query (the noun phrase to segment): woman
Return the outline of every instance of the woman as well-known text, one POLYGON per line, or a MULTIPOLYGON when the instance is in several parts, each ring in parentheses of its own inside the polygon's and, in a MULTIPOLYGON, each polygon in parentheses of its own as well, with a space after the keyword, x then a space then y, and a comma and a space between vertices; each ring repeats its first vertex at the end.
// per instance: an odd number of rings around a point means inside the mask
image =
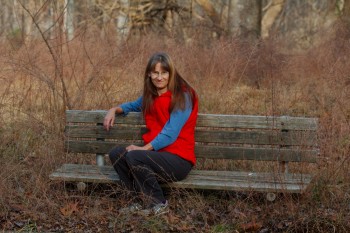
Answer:
POLYGON ((110 109, 104 119, 104 126, 107 131, 112 127, 115 120, 115 114, 127 114, 130 112, 141 112, 142 110, 148 132, 143 135, 144 146, 130 145, 126 147, 116 147, 109 154, 109 156, 114 168, 118 174, 123 185, 129 190, 141 195, 144 205, 134 204, 129 207, 122 210, 131 212, 140 211, 147 213, 160 214, 168 212, 168 203, 164 196, 160 183, 167 182, 178 181, 184 179, 195 164, 196 160, 194 152, 195 141, 194 140, 194 133, 198 111, 198 100, 194 90, 180 75, 175 68, 172 59, 165 53, 156 53, 149 60, 144 75, 144 84, 143 95, 133 102, 125 103, 110 109))

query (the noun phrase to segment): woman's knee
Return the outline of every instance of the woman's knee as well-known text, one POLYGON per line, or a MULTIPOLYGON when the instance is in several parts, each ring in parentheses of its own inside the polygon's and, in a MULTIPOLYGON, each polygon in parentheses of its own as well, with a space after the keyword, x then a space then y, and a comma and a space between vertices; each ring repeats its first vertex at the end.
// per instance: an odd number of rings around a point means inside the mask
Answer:
POLYGON ((142 164, 142 158, 146 157, 145 156, 143 152, 142 154, 143 151, 135 150, 133 151, 131 151, 126 154, 125 158, 127 162, 130 166, 134 166, 142 164))
POLYGON ((120 158, 126 153, 126 149, 123 147, 116 147, 112 149, 109 153, 109 157, 112 162, 114 162, 120 158))

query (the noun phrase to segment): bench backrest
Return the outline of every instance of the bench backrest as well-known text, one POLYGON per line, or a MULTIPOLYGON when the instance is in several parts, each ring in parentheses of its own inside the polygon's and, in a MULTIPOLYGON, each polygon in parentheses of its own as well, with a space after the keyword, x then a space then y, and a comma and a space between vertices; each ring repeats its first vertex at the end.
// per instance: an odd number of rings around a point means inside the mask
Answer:
MULTIPOLYGON (((319 153, 317 142, 317 132, 318 122, 317 118, 292 117, 286 116, 275 117, 269 116, 229 115, 205 114, 199 114, 195 133, 196 145, 195 151, 197 158, 201 158, 243 160, 252 160, 288 162, 316 162, 316 158, 319 153)), ((99 154, 106 154, 116 145, 142 144, 142 135, 146 130, 141 113, 130 113, 126 116, 117 116, 115 126, 108 132, 103 129, 103 121, 107 112, 99 110, 94 111, 66 110, 65 147, 68 152, 99 154)))

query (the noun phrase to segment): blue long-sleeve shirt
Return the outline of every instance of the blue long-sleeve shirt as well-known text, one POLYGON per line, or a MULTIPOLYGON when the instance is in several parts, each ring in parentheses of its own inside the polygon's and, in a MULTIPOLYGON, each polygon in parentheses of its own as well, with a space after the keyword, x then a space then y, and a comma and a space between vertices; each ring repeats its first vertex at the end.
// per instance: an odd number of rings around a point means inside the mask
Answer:
MULTIPOLYGON (((177 138, 182 128, 188 119, 192 111, 192 104, 189 94, 186 94, 186 104, 184 110, 178 109, 171 112, 170 117, 159 134, 150 142, 152 146, 155 151, 159 150, 173 143, 177 138)), ((142 109, 142 103, 143 97, 141 96, 136 101, 124 103, 119 106, 123 109, 124 116, 131 112, 140 112, 142 109)))

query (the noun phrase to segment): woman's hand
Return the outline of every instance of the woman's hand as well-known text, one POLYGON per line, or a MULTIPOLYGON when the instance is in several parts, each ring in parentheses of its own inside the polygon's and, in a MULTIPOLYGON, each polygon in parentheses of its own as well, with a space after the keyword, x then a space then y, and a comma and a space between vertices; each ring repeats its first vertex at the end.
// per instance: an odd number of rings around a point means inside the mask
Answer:
POLYGON ((153 150, 153 147, 150 143, 146 145, 141 147, 139 146, 134 145, 130 145, 126 147, 127 152, 129 152, 135 150, 153 150))
POLYGON ((111 108, 107 113, 104 119, 104 120, 103 124, 105 129, 106 129, 108 132, 110 128, 114 126, 113 125, 115 120, 116 109, 117 110, 116 108, 111 108))

